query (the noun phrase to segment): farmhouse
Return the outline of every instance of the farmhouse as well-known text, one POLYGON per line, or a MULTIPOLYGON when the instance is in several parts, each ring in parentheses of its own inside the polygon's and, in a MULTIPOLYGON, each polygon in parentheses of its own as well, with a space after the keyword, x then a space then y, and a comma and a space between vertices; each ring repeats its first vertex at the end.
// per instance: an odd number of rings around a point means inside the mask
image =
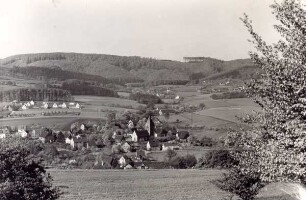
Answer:
POLYGON ((52 108, 58 108, 58 105, 55 103, 54 102, 52 108))
POLYGON ((30 101, 30 105, 33 106, 35 105, 35 103, 32 99, 32 101, 30 101))
POLYGON ((149 132, 146 130, 134 130, 133 134, 130 136, 132 136, 131 140, 134 142, 147 141, 149 140, 149 132))
POLYGON ((132 163, 132 161, 128 156, 124 155, 122 156, 121 156, 119 160, 118 161, 118 162, 120 166, 120 167, 124 167, 131 163, 132 163))
POLYGON ((182 148, 176 144, 172 143, 164 143, 162 146, 162 151, 165 151, 169 149, 172 150, 178 150, 182 148))

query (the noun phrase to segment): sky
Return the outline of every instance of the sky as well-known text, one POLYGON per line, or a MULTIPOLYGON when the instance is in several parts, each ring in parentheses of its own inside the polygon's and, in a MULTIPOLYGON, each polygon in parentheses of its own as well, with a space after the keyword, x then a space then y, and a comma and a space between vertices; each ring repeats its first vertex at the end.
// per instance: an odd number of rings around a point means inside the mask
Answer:
POLYGON ((127 56, 138 56, 162 59, 181 60, 187 56, 202 56, 228 60, 247 58, 249 51, 254 49, 247 40, 251 37, 239 19, 246 12, 252 20, 256 31, 261 34, 266 41, 273 42, 279 37, 272 27, 276 22, 269 7, 274 0, 0 0, 0 58, 4 58, 12 55, 30 53, 55 52, 66 52, 89 53, 107 54, 127 56))

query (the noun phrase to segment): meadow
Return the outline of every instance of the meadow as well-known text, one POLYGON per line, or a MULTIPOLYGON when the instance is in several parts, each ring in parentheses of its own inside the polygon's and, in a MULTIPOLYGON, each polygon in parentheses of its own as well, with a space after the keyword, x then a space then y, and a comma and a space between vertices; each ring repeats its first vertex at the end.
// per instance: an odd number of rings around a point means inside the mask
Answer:
MULTIPOLYGON (((211 182, 221 176, 222 171, 218 170, 197 170, 193 169, 187 170, 168 170, 163 170, 49 170, 50 174, 53 176, 55 185, 59 186, 64 193, 60 200, 149 200, 158 200, 163 199, 174 200, 215 200, 228 199, 230 194, 220 190, 211 182)), ((275 185, 272 184, 262 190, 256 200, 293 200, 281 190, 277 184, 275 185)))

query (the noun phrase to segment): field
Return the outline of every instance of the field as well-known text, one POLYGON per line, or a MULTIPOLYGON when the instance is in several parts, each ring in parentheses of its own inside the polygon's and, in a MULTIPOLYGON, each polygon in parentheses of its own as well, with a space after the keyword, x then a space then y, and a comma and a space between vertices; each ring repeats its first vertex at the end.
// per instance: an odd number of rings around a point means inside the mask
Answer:
MULTIPOLYGON (((216 188, 211 182, 221 176, 221 170, 65 170, 53 170, 49 171, 54 178, 55 184, 61 188, 64 193, 60 200, 147 200, 158 200, 163 199, 174 200, 221 200, 229 197, 229 194, 216 188)), ((278 185, 272 184, 262 190, 257 199, 260 200, 294 200, 280 190, 278 185)))
MULTIPOLYGON (((71 123, 77 120, 82 120, 87 119, 91 120, 102 119, 102 120, 106 119, 106 113, 109 111, 114 111, 123 113, 126 110, 134 111, 138 106, 143 105, 134 101, 126 99, 109 97, 85 96, 74 96, 75 100, 85 107, 82 109, 45 109, 41 108, 37 109, 32 109, 19 111, 15 111, 15 114, 35 114, 35 117, 10 118, 0 119, 0 126, 16 126, 21 124, 24 125, 39 125, 51 128, 61 129, 65 129, 70 126, 71 123), (57 112, 66 112, 80 112, 80 115, 73 115, 73 114, 58 116, 44 116, 40 114, 43 112, 48 112, 46 113, 57 112)), ((7 104, 6 102, 2 102, 3 106, 7 104)))

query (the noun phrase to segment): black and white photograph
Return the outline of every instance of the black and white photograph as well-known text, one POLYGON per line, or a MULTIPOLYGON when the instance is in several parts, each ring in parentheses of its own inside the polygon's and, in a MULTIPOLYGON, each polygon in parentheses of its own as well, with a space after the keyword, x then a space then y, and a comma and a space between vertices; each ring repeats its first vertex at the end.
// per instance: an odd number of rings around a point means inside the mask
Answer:
POLYGON ((306 0, 0 0, 0 200, 260 200, 306 200, 306 0))

